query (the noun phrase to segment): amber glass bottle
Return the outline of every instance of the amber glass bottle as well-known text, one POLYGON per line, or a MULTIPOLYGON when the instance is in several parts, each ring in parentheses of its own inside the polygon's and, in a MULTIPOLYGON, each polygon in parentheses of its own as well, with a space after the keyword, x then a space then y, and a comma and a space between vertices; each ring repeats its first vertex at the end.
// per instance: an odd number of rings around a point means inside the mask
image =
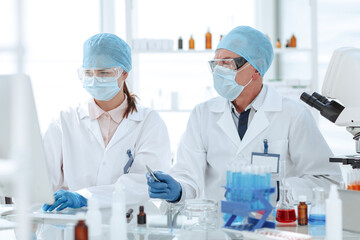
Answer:
POLYGON ((76 226, 75 227, 74 231, 75 235, 75 240, 88 240, 88 228, 86 224, 85 225, 85 220, 79 220, 76 226))
POLYGON ((296 37, 293 35, 295 34, 293 34, 290 40, 290 47, 294 47, 295 48, 297 44, 296 41, 296 37))
POLYGON ((212 49, 212 34, 210 32, 209 27, 205 36, 206 45, 206 49, 212 49))
POLYGON ((276 46, 276 48, 281 48, 281 44, 280 39, 277 39, 276 46))
POLYGON ((192 35, 191 36, 189 42, 189 49, 193 50, 194 48, 195 50, 195 42, 192 35))
POLYGON ((144 206, 140 206, 139 209, 139 214, 137 216, 137 221, 138 225, 142 225, 146 224, 146 213, 144 211, 144 206))
POLYGON ((298 225, 307 225, 308 223, 307 207, 306 202, 306 196, 299 196, 298 214, 298 225))

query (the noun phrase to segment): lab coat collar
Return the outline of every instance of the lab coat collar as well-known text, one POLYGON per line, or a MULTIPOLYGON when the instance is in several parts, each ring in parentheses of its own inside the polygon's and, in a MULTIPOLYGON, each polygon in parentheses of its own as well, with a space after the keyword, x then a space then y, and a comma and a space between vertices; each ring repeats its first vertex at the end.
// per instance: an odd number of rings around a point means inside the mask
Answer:
POLYGON ((219 126, 232 141, 237 148, 239 154, 252 140, 269 126, 269 121, 266 112, 269 111, 281 111, 282 107, 282 96, 277 93, 276 90, 266 85, 264 85, 262 90, 266 90, 266 94, 263 98, 259 98, 256 102, 253 103, 257 105, 258 110, 249 126, 245 135, 242 141, 240 141, 237 130, 232 118, 231 112, 231 108, 228 100, 221 98, 216 98, 209 101, 210 107, 209 105, 210 111, 222 113, 222 114, 217 123, 219 126))
MULTIPOLYGON (((126 109, 128 105, 127 104, 127 97, 125 94, 125 97, 122 103, 117 107, 116 108, 109 111, 108 112, 112 120, 119 124, 123 119, 123 116, 126 109)), ((91 120, 93 120, 98 119, 101 115, 105 113, 105 111, 99 107, 96 103, 94 99, 91 99, 93 100, 88 102, 89 116, 91 120)))
MULTIPOLYGON (((263 86, 260 92, 250 104, 246 107, 244 111, 248 110, 249 109, 253 109, 255 112, 259 110, 262 105, 264 101, 265 96, 267 91, 267 88, 263 86)), ((238 113, 235 106, 233 102, 229 101, 228 102, 229 106, 231 107, 231 111, 233 111, 239 119, 240 113, 238 113)))
MULTIPOLYGON (((258 95, 254 100, 251 105, 253 106, 255 110, 270 111, 281 111, 282 109, 282 96, 272 87, 266 84, 263 84, 263 88, 262 89, 258 95)), ((219 112, 219 113, 223 112, 231 105, 228 100, 222 97, 217 97, 212 99, 208 101, 210 111, 215 112, 219 112)))
MULTIPOLYGON (((143 121, 145 117, 145 114, 144 109, 142 106, 136 105, 137 109, 137 111, 134 111, 128 115, 128 119, 135 121, 143 121)), ((92 99, 89 99, 89 100, 81 104, 78 109, 78 112, 80 120, 84 119, 85 118, 89 118, 89 114, 88 105, 91 100, 92 102, 92 99)))
POLYGON ((100 128, 99 124, 97 120, 90 120, 88 109, 88 105, 89 101, 87 101, 78 108, 78 112, 80 120, 84 122, 95 137, 102 148, 107 149, 111 148, 114 145, 135 126, 135 122, 143 121, 145 118, 146 112, 144 108, 138 105, 137 106, 137 112, 130 113, 128 117, 123 120, 115 131, 114 135, 107 146, 105 147, 100 128))
POLYGON ((263 88, 266 88, 266 94, 262 101, 258 103, 257 101, 256 104, 259 105, 258 108, 258 110, 267 111, 282 111, 282 101, 283 97, 276 91, 276 89, 266 84, 263 84, 263 88))

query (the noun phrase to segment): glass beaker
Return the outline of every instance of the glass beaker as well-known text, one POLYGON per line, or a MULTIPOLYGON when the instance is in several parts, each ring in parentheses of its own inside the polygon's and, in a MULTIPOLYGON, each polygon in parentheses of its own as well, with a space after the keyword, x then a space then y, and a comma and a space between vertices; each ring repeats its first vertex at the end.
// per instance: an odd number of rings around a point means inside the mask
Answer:
POLYGON ((312 225, 325 225, 325 216, 326 212, 325 207, 325 193, 324 189, 319 187, 320 188, 314 188, 313 191, 313 202, 310 209, 310 213, 308 222, 312 225))
POLYGON ((203 231, 216 230, 219 226, 219 219, 218 206, 217 202, 213 200, 199 199, 190 199, 185 201, 185 205, 183 210, 183 214, 186 218, 183 224, 183 229, 191 231, 203 231))
POLYGON ((276 221, 283 223, 290 223, 296 221, 296 215, 294 207, 293 198, 292 199, 291 189, 285 186, 280 186, 280 198, 276 206, 276 221))

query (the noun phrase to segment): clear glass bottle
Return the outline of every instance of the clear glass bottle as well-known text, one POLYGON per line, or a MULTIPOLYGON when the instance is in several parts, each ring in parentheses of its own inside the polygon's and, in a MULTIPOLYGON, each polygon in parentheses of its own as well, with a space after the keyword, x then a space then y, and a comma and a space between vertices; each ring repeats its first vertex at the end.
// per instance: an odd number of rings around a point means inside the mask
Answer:
POLYGON ((325 217, 326 213, 325 206, 325 192, 323 188, 314 188, 313 191, 313 203, 311 204, 310 213, 308 221, 310 225, 325 225, 325 217))
POLYGON ((276 209, 276 221, 283 223, 290 223, 296 221, 296 215, 294 207, 293 198, 292 199, 291 189, 288 187, 283 185, 281 186, 280 187, 280 198, 277 204, 276 209))

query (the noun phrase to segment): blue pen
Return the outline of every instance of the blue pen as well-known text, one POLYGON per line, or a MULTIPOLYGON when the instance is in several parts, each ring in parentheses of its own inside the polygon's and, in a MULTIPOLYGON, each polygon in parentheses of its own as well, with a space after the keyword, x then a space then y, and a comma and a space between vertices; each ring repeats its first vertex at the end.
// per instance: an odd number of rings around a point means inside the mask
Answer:
POLYGON ((268 140, 266 139, 264 139, 263 143, 264 141, 264 154, 268 154, 268 140))
POLYGON ((127 174, 129 171, 134 161, 134 159, 131 153, 131 150, 129 149, 127 150, 127 154, 129 158, 129 159, 125 166, 124 167, 124 174, 127 174))

